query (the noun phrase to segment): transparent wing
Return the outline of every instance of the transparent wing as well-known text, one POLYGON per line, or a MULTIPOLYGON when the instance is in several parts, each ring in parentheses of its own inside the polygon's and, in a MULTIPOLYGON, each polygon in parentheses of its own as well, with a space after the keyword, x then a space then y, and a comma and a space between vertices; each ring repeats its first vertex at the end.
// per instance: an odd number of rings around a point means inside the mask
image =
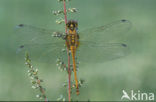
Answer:
POLYGON ((54 34, 59 34, 57 35, 61 34, 60 35, 64 33, 62 33, 57 31, 57 32, 54 30, 50 30, 36 27, 29 25, 19 24, 21 25, 16 26, 15 31, 16 29, 16 42, 20 44, 26 44, 24 43, 29 44, 27 43, 31 44, 35 44, 33 43, 38 44, 49 43, 53 43, 58 42, 63 39, 58 38, 60 37, 55 37, 54 34))
POLYGON ((86 62, 84 63, 90 62, 94 63, 97 62, 95 63, 99 62, 103 62, 113 60, 127 55, 129 52, 130 51, 128 45, 125 44, 127 43, 113 43, 97 42, 82 42, 81 41, 80 46, 77 51, 77 55, 76 55, 79 61, 82 62, 86 62))
POLYGON ((55 63, 58 58, 64 58, 66 55, 67 54, 65 48, 64 42, 57 42, 59 43, 55 43, 39 44, 26 44, 18 48, 16 54, 17 52, 18 56, 20 56, 24 57, 26 51, 27 52, 30 54, 32 60, 46 63, 53 63, 53 62, 55 63), (41 47, 42 46, 44 47, 41 47))
POLYGON ((14 36, 14 42, 17 49, 17 51, 16 53, 20 55, 24 55, 25 51, 26 51, 30 54, 33 59, 43 61, 41 62, 53 61, 57 59, 57 57, 61 54, 61 50, 65 47, 64 46, 65 41, 61 38, 62 34, 62 33, 54 31, 55 30, 50 30, 39 28, 29 25, 28 25, 21 24, 16 27, 16 36, 14 36), (57 38, 56 36, 57 33, 57 38), (55 33, 55 37, 54 35, 55 33))
POLYGON ((96 27, 89 29, 83 30, 85 31, 80 32, 80 45, 77 52, 78 60, 79 58, 80 62, 103 62, 119 58, 124 56, 128 54, 130 50, 129 51, 129 47, 126 42, 127 32, 131 27, 132 25, 130 21, 126 20, 121 20, 102 26, 96 27))
POLYGON ((109 42, 119 42, 123 40, 124 40, 128 33, 126 33, 131 27, 132 25, 130 21, 126 20, 118 20, 120 21, 116 21, 106 25, 92 28, 84 30, 85 31, 80 32, 80 39, 83 41, 94 41, 99 42, 103 41, 108 43, 109 42))

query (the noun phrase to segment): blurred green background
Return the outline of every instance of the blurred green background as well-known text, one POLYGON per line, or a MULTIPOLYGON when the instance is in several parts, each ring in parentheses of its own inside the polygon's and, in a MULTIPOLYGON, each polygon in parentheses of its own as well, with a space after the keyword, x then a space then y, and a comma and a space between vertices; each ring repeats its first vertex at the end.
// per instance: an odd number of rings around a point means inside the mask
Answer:
MULTIPOLYGON (((131 21, 133 25, 131 31, 128 33, 132 35, 128 40, 131 47, 131 53, 127 56, 123 58, 103 63, 99 63, 95 64, 88 63, 84 65, 79 65, 81 66, 78 73, 78 78, 82 78, 86 81, 85 85, 80 89, 80 95, 78 96, 73 95, 73 100, 80 100, 103 101, 120 101, 122 94, 122 90, 126 90, 128 93, 132 90, 136 91, 147 92, 147 93, 152 92, 156 94, 156 63, 155 65, 156 58, 156 54, 155 52, 156 48, 155 43, 156 45, 156 0, 73 0, 67 4, 67 7, 74 7, 78 9, 78 13, 70 15, 68 19, 74 19, 78 20, 79 24, 79 29, 88 28, 86 27, 101 25, 113 22, 114 21, 122 19, 126 19, 131 21)), ((46 28, 63 29, 64 25, 56 25, 55 20, 58 18, 52 14, 53 10, 63 9, 63 5, 55 0, 0 0, 0 100, 8 101, 11 100, 17 101, 38 100, 35 96, 39 92, 32 90, 30 80, 27 74, 28 67, 24 65, 24 58, 22 59, 17 58, 16 52, 16 48, 10 44, 11 40, 11 36, 16 36, 14 30, 15 26, 22 23, 36 26, 46 28)), ((67 81, 67 77, 68 77, 66 72, 60 72, 55 65, 48 65, 37 63, 32 64, 39 69, 39 75, 44 81, 43 85, 46 89, 46 94, 49 100, 56 100, 62 93, 67 100, 67 95, 66 88, 62 87, 63 82, 67 81)))

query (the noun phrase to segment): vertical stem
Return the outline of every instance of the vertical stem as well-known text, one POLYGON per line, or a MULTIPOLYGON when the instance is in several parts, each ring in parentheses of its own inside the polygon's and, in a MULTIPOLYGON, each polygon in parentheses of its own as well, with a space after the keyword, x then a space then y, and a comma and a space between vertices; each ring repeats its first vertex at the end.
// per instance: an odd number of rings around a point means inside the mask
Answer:
MULTIPOLYGON (((64 12, 65 24, 67 24, 67 17, 66 8, 66 4, 65 0, 63 0, 64 4, 64 12)), ((66 34, 67 32, 67 27, 66 29, 66 34)))
MULTIPOLYGON (((71 100, 71 75, 70 62, 70 54, 68 49, 67 48, 68 61, 68 101, 70 102, 71 100)), ((67 24, 67 17, 66 8, 66 4, 65 0, 63 0, 64 6, 64 14, 65 24, 67 24)), ((67 27, 65 25, 65 31, 67 35, 67 27)))

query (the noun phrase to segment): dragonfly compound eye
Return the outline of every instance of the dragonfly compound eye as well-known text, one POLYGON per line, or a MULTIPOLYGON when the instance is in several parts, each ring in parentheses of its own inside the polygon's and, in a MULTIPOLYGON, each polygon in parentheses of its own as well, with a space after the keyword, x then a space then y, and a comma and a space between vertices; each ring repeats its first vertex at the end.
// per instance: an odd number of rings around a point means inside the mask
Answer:
POLYGON ((73 20, 69 20, 66 25, 68 29, 73 30, 76 28, 77 28, 78 24, 77 22, 73 20))

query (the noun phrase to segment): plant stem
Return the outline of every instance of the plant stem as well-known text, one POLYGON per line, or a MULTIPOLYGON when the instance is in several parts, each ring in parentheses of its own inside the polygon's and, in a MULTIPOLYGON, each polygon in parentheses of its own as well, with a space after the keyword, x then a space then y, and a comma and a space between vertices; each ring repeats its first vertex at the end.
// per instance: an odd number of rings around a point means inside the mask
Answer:
MULTIPOLYGON (((64 12, 65 24, 67 24, 67 15, 66 8, 66 4, 65 0, 63 0, 64 6, 64 12)), ((66 35, 67 33, 67 27, 66 29, 66 35)))
POLYGON ((26 63, 26 65, 30 68, 28 69, 32 71, 28 73, 31 74, 33 74, 33 78, 37 80, 35 80, 36 82, 36 83, 39 87, 39 89, 41 93, 43 98, 44 98, 45 102, 49 101, 48 100, 45 94, 45 90, 44 89, 41 85, 41 81, 42 83, 41 78, 40 80, 37 74, 38 71, 35 71, 34 68, 31 63, 31 60, 27 52, 26 53, 25 59, 26 63))
MULTIPOLYGON (((68 101, 70 102, 71 100, 71 75, 70 62, 70 53, 67 47, 68 62, 68 101)), ((66 8, 66 4, 65 0, 63 0, 64 8, 64 12, 65 26, 65 31, 67 35, 67 26, 66 28, 67 21, 67 17, 66 8)))

